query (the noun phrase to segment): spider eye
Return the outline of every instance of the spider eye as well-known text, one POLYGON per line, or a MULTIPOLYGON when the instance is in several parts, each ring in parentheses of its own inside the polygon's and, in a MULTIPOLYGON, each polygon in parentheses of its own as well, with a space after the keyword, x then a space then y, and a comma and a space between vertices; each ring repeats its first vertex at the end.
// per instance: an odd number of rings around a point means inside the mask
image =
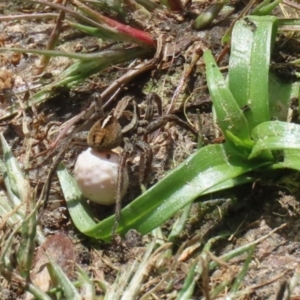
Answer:
POLYGON ((109 153, 107 153, 106 156, 107 159, 110 159, 111 158, 111 154, 109 153))

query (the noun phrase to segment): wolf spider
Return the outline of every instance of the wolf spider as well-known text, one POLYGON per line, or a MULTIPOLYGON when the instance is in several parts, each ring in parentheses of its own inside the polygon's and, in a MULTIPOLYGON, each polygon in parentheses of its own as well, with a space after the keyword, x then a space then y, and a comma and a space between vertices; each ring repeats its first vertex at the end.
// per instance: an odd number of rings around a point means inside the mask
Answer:
POLYGON ((152 160, 153 156, 151 147, 147 142, 147 135, 155 131, 170 121, 176 122, 191 131, 197 136, 197 133, 194 128, 173 114, 162 115, 162 103, 160 98, 156 93, 151 93, 147 96, 145 113, 142 119, 140 109, 135 101, 132 97, 125 97, 120 101, 112 113, 105 117, 100 118, 91 128, 88 135, 87 142, 90 147, 98 151, 107 151, 122 145, 123 149, 118 169, 116 204, 115 214, 116 212, 116 221, 113 230, 114 234, 120 220, 121 200, 122 179, 124 167, 126 168, 127 159, 136 148, 140 154, 139 171, 139 181, 142 188, 147 182, 149 172, 151 168, 152 160), (123 127, 119 124, 121 119, 131 114, 125 110, 131 102, 133 106, 133 111, 130 122, 123 127), (155 116, 155 103, 158 116, 155 116))

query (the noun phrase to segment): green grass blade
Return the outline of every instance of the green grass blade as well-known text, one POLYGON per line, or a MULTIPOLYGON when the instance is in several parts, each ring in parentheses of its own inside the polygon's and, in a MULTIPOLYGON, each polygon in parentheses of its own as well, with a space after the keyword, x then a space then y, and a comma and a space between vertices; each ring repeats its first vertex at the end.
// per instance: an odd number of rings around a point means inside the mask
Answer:
POLYGON ((182 289, 181 289, 176 298, 176 300, 190 300, 193 295, 194 290, 196 282, 199 278, 199 276, 196 271, 197 266, 197 262, 195 262, 190 266, 189 267, 189 271, 186 278, 185 279, 182 289))
POLYGON ((255 15, 259 15, 261 16, 270 14, 275 7, 279 5, 282 1, 283 0, 275 0, 272 2, 269 0, 264 0, 263 2, 258 5, 257 6, 253 11, 252 14, 255 15))
POLYGON ((18 269, 23 278, 29 278, 31 267, 32 269, 32 264, 35 246, 35 242, 37 229, 37 225, 36 210, 33 206, 33 203, 29 203, 30 207, 28 208, 33 208, 33 210, 27 218, 23 221, 22 226, 21 237, 21 241, 20 246, 17 252, 17 257, 18 269))
POLYGON ((89 26, 83 25, 82 24, 68 21, 67 23, 74 28, 79 30, 87 34, 104 40, 117 41, 122 42, 120 41, 127 42, 128 42, 128 38, 126 37, 127 36, 123 37, 117 32, 112 31, 104 28, 101 28, 101 29, 89 26))
POLYGON ((207 84, 210 92, 216 113, 219 126, 226 138, 227 136, 227 132, 229 131, 236 136, 245 141, 250 140, 250 134, 247 121, 244 116, 242 111, 228 87, 210 51, 204 51, 204 59, 206 67, 207 84))
POLYGON ((77 268, 78 278, 80 285, 81 293, 85 299, 89 299, 93 300, 96 299, 95 292, 95 288, 94 283, 92 279, 89 274, 78 265, 75 267, 77 268))
POLYGON ((63 271, 58 264, 56 264, 49 256, 49 266, 48 264, 49 273, 51 276, 53 281, 58 283, 62 289, 64 293, 65 299, 79 300, 83 299, 82 298, 74 285, 63 271))
MULTIPOLYGON (((14 182, 12 178, 11 180, 10 177, 9 172, 8 172, 4 162, 1 159, 0 162, 0 173, 4 180, 5 185, 7 194, 8 195, 9 205, 11 208, 16 207, 22 204, 21 200, 20 199, 15 193, 11 185, 11 182, 14 182)), ((25 210, 26 209, 22 208, 18 212, 22 218, 22 220, 25 214, 25 210)))
POLYGON ((79 53, 65 52, 57 50, 52 50, 36 49, 16 48, 0 48, 0 52, 4 51, 6 52, 8 51, 20 53, 30 53, 47 56, 50 57, 58 57, 58 56, 71 58, 76 59, 78 59, 82 61, 85 60, 93 60, 105 56, 107 52, 105 51, 98 52, 92 53, 79 53))
MULTIPOLYGON (((19 166, 19 164, 17 160, 14 156, 10 148, 2 134, 0 136, 4 157, 3 161, 0 159, 0 173, 3 177, 8 197, 6 199, 10 201, 5 205, 2 200, 6 201, 1 197, 0 210, 2 211, 6 211, 10 214, 14 214, 8 218, 8 223, 10 223, 14 220, 24 220, 26 215, 26 209, 25 204, 32 200, 33 194, 29 183, 19 166)), ((37 225, 36 239, 40 244, 44 239, 44 235, 37 225)), ((30 211, 33 213, 32 208, 30 211)), ((36 224, 32 225, 36 227, 36 224)))
MULTIPOLYGON (((81 61, 74 63, 64 71, 62 73, 56 82, 49 84, 30 98, 25 109, 41 103, 45 101, 55 94, 55 88, 58 87, 64 86, 69 88, 82 81, 94 74, 119 63, 124 63, 137 58, 143 57, 149 54, 149 49, 144 49, 139 47, 135 47, 130 49, 117 49, 102 51, 96 54, 88 55, 84 55, 81 61)), ((6 118, 19 111, 19 103, 14 103, 7 112, 2 115, 1 119, 6 118)), ((43 49, 43 53, 48 55, 50 53, 43 49)), ((65 56, 64 53, 61 54, 65 56)))
POLYGON ((229 66, 228 81, 229 87, 239 106, 242 108, 247 106, 250 109, 245 110, 245 115, 248 121, 250 130, 260 123, 270 120, 269 103, 269 70, 271 53, 277 32, 278 22, 276 17, 270 16, 261 17, 255 16, 250 16, 245 19, 237 21, 233 30, 232 41, 231 45, 232 49, 229 66))
POLYGON ((147 247, 147 250, 143 256, 143 257, 137 267, 128 285, 124 291, 121 300, 133 299, 137 299, 139 293, 141 289, 143 282, 144 281, 146 277, 147 271, 149 268, 150 263, 151 259, 151 255, 153 254, 156 244, 156 241, 152 241, 147 247))
POLYGON ((205 28, 209 26, 216 18, 220 11, 221 11, 225 4, 225 1, 217 3, 213 4, 212 4, 194 20, 193 26, 196 30, 200 30, 205 28))
POLYGON ((236 293, 240 288, 241 285, 249 269, 250 264, 252 260, 254 251, 255 250, 255 246, 251 246, 248 251, 247 257, 243 265, 243 267, 241 271, 240 271, 231 287, 230 292, 232 294, 236 293))
POLYGON ((193 203, 189 203, 189 204, 185 206, 181 213, 180 217, 177 218, 172 226, 172 229, 167 239, 168 241, 174 243, 179 237, 182 232, 183 232, 187 222, 190 216, 190 214, 193 203))
POLYGON ((22 221, 24 217, 17 214, 18 207, 14 208, 16 209, 14 210, 10 203, 9 199, 4 195, 0 195, 0 214, 2 217, 2 222, 6 221, 10 226, 14 225, 17 223, 22 221))
MULTIPOLYGON (((143 234, 147 233, 159 226, 171 217, 180 209, 184 207, 198 197, 213 189, 213 187, 219 185, 223 182, 227 182, 261 166, 261 163, 253 163, 237 159, 232 151, 225 145, 210 145, 199 150, 182 164, 172 171, 161 181, 132 202, 122 210, 120 223, 116 233, 123 234, 133 228, 143 234)), ((74 180, 61 166, 58 171, 58 176, 69 207, 70 214, 75 224, 79 230, 89 236, 107 241, 111 239, 111 231, 115 221, 115 216, 112 216, 95 225, 92 214, 86 210, 87 207, 82 203, 77 193, 74 192, 74 180)))
POLYGON ((23 201, 27 200, 28 190, 29 188, 28 183, 24 177, 24 175, 19 166, 19 164, 15 157, 14 157, 12 152, 10 148, 2 134, 0 136, 3 151, 4 155, 4 162, 7 172, 4 176, 7 176, 12 191, 15 195, 16 197, 12 198, 16 201, 14 204, 16 206, 20 204, 23 201))
POLYGON ((74 64, 67 69, 62 73, 60 77, 60 81, 55 84, 55 86, 61 86, 66 85, 70 87, 75 83, 83 80, 90 76, 107 68, 117 64, 126 62, 137 58, 149 53, 149 50, 146 50, 139 47, 135 47, 130 49, 117 49, 104 51, 103 53, 99 53, 99 57, 89 61, 80 61, 74 64))

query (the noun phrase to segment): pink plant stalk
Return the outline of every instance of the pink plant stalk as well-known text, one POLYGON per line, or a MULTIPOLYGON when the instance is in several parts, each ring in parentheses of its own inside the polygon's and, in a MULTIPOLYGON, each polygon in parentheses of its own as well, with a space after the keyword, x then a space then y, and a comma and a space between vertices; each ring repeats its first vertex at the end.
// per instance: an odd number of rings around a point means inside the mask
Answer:
POLYGON ((133 40, 138 44, 145 44, 151 47, 155 47, 156 44, 155 41, 150 34, 146 32, 118 22, 99 13, 93 10, 87 6, 80 2, 76 0, 71 0, 72 4, 79 8, 79 9, 87 14, 91 19, 109 27, 113 30, 118 32, 122 35, 126 35, 127 36, 133 40))

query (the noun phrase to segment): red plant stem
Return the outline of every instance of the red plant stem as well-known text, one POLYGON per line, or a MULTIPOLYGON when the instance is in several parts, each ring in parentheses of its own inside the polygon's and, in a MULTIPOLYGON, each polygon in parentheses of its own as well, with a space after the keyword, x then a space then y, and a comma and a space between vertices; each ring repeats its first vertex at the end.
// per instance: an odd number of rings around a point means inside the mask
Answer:
POLYGON ((148 33, 138 29, 136 29, 127 25, 125 25, 107 17, 93 10, 87 6, 80 2, 76 0, 72 0, 71 3, 86 13, 95 21, 99 22, 100 24, 104 24, 119 32, 120 34, 124 34, 142 42, 144 44, 146 44, 152 47, 155 47, 155 42, 151 35, 148 33))

